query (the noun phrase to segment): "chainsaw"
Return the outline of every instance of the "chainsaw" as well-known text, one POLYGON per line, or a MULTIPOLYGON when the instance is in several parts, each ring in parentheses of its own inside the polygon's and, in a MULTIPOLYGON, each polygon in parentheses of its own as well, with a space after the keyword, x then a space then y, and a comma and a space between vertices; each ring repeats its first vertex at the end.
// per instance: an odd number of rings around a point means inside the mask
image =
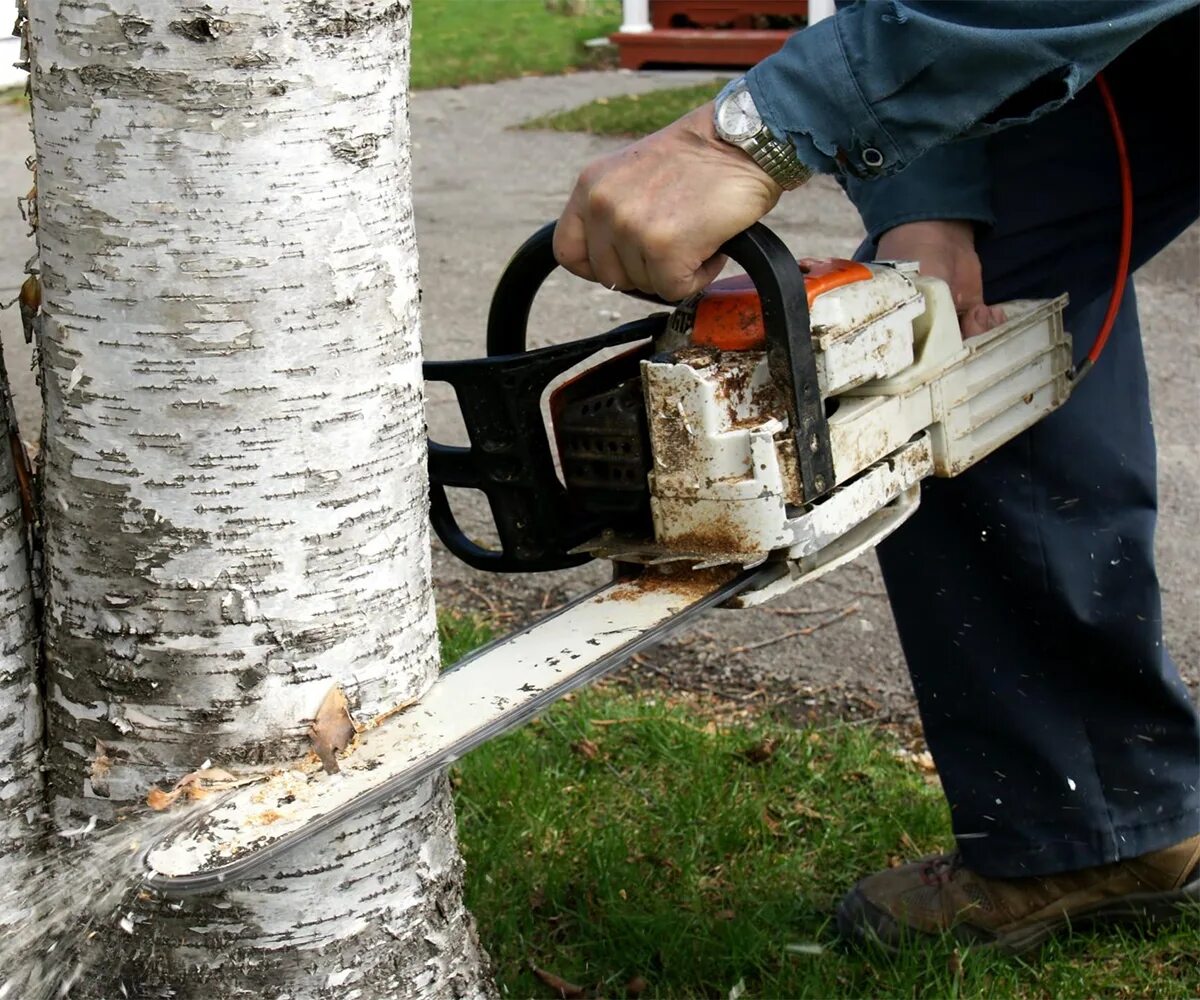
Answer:
POLYGON ((337 774, 289 769, 228 795, 159 838, 144 855, 147 883, 169 896, 210 891, 252 874, 271 857, 432 775, 468 751, 535 716, 567 693, 605 674, 711 607, 753 607, 805 584, 870 549, 898 528, 918 507, 922 479, 962 472, 1058 407, 1072 391, 1072 349, 1062 319, 1066 298, 1005 303, 1007 322, 983 335, 963 340, 949 288, 909 263, 796 259, 770 230, 757 223, 721 248, 746 274, 717 282, 685 301, 586 340, 527 350, 528 319, 537 292, 555 268, 551 223, 526 240, 507 266, 490 304, 486 359, 425 363, 426 381, 449 383, 457 396, 470 445, 429 444, 432 526, 447 549, 473 567, 500 572, 550 571, 601 558, 612 563, 612 581, 533 624, 492 642, 443 673, 417 705, 360 734, 337 774), (447 490, 476 489, 486 495, 499 544, 472 539, 454 517, 447 490))

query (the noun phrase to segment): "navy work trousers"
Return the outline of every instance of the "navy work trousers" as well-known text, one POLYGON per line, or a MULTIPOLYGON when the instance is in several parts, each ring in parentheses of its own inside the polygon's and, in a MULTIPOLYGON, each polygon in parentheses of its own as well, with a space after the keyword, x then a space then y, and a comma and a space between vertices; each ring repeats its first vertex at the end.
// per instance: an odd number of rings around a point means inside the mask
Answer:
MULTIPOLYGON (((1200 725, 1162 637, 1161 606, 1153 552, 1156 505, 1155 446, 1135 295, 1130 281, 1107 351, 1066 406, 957 479, 928 483, 919 512, 878 550, 928 740, 940 772, 964 862, 983 875, 1009 877, 1078 869, 1150 852, 1200 832, 1200 725)), ((997 134, 989 141, 997 226, 979 240, 987 302, 1070 293, 1067 326, 1082 357, 1102 322, 1115 268, 1121 214, 1116 153, 1099 95, 1092 85, 1066 106, 1035 123, 997 134)), ((1134 267, 1145 262, 1197 217, 1198 169, 1197 47, 1195 28, 1153 33, 1106 71, 1127 133, 1135 185, 1134 267)))

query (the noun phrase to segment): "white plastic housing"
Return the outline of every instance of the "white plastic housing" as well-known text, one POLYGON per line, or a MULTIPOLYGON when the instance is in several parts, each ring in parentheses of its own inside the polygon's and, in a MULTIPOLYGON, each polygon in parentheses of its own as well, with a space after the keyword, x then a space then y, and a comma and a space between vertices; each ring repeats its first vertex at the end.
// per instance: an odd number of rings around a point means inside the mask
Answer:
POLYGON ((775 586, 794 587, 835 553, 872 545, 915 509, 918 481, 927 475, 956 475, 1064 402, 1069 394, 1070 339, 1061 326, 1065 298, 1044 302, 1023 301, 1006 304, 1009 320, 989 334, 963 342, 949 289, 943 282, 876 265, 874 279, 837 288, 819 297, 811 310, 823 398, 836 398, 829 422, 837 488, 816 504, 802 509, 785 401, 769 377, 764 353, 683 348, 666 359, 641 363, 653 459, 649 483, 656 545, 642 549, 645 560, 690 559, 705 563, 760 561, 773 553, 793 561, 808 560, 808 569, 789 574, 775 586), (861 544, 837 542, 859 537, 861 544))

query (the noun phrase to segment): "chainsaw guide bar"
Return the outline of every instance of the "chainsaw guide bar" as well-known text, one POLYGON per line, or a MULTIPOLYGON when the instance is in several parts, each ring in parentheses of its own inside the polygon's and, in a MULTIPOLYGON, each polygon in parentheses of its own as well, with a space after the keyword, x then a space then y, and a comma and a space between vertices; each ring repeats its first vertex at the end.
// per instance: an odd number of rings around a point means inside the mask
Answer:
POLYGON ((624 664, 632 654, 656 643, 706 609, 726 601, 767 577, 766 569, 662 573, 651 571, 598 588, 532 625, 488 644, 442 673, 420 703, 362 734, 336 774, 285 771, 228 795, 199 817, 191 817, 153 844, 144 856, 146 886, 170 898, 209 892, 255 874, 273 858, 367 808, 401 794, 490 739, 533 718, 565 694, 624 664))

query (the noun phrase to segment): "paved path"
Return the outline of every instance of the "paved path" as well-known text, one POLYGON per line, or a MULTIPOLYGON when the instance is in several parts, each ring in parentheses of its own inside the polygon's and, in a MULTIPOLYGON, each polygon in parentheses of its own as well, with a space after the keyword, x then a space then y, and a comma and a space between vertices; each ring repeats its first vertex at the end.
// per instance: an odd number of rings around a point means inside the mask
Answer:
MULTIPOLYGON (((516 131, 511 126, 550 110, 571 108, 592 99, 711 78, 707 73, 591 73, 414 94, 412 103, 416 206, 424 290, 423 320, 427 356, 458 359, 480 355, 491 288, 509 254, 535 227, 556 215, 581 165, 621 143, 583 135, 516 131)), ((874 559, 864 559, 766 610, 712 613, 693 630, 654 655, 640 668, 693 687, 785 704, 797 714, 826 709, 912 718, 913 708, 899 649, 874 559), (741 654, 729 650, 833 617, 851 606, 853 612, 811 635, 741 654)), ((1193 229, 1140 276, 1139 291, 1153 376, 1161 454, 1162 516, 1160 537, 1168 638, 1192 683, 1200 681, 1200 459, 1200 397, 1195 388, 1200 366, 1199 242, 1193 229)), ((435 571, 442 601, 451 605, 507 611, 515 619, 554 604, 600 579, 600 567, 536 576, 498 577, 473 572, 436 548, 435 571)), ((847 254, 857 245, 860 231, 857 216, 834 183, 823 178, 787 197, 769 221, 799 254, 847 254)), ((535 342, 545 343, 588 335, 644 313, 639 303, 564 276, 551 281, 534 314, 535 342)), ((0 202, 0 292, 10 298, 21 281, 21 264, 32 250, 15 207, 15 196, 29 188, 23 160, 32 146, 20 109, 0 107, 0 190, 11 194, 0 202)), ((0 314, 5 350, 24 424, 36 426, 37 398, 15 309, 0 314)), ((459 441, 452 405, 443 392, 432 392, 428 418, 436 438, 459 441)), ((481 504, 467 502, 463 518, 482 532, 481 504)))

